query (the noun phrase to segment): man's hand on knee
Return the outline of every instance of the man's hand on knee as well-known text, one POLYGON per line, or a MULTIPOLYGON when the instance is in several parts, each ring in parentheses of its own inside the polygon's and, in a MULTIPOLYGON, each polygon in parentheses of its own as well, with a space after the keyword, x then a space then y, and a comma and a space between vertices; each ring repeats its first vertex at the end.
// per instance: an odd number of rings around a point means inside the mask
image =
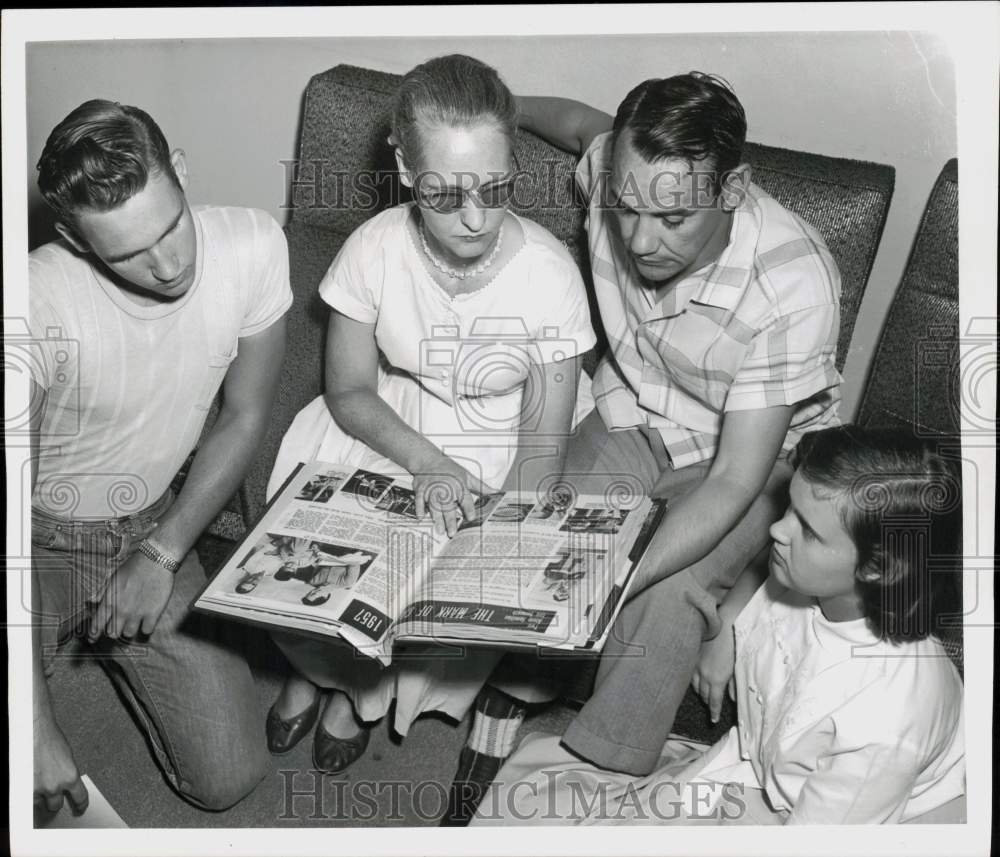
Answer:
POLYGON ((89 797, 86 787, 82 781, 69 744, 57 723, 50 717, 36 717, 34 725, 34 802, 54 814, 62 807, 65 795, 69 800, 75 814, 80 814, 87 809, 89 797))
POLYGON ((91 618, 88 637, 93 642, 103 635, 113 639, 132 639, 139 633, 147 635, 152 634, 172 592, 174 577, 172 573, 140 553, 136 553, 114 573, 108 584, 102 599, 91 618))

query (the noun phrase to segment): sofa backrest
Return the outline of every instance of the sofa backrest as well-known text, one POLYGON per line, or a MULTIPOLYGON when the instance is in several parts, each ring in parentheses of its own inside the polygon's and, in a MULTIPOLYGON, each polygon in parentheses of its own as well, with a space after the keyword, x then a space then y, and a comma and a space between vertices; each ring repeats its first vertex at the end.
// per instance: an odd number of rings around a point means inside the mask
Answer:
POLYGON ((957 158, 946 163, 933 187, 899 285, 889 309, 870 370, 856 420, 861 426, 900 429, 935 444, 942 454, 954 462, 955 485, 946 500, 954 500, 950 513, 954 524, 947 545, 915 542, 915 549, 927 550, 927 559, 939 574, 950 574, 952 586, 950 612, 935 630, 958 669, 963 669, 963 645, 961 595, 962 547, 961 431, 960 410, 962 378, 960 373, 958 183, 957 158))
POLYGON ((958 177, 957 158, 946 163, 932 190, 899 285, 889 309, 869 373, 856 421, 862 425, 913 428, 922 435, 935 438, 959 436, 959 383, 958 177))
MULTIPOLYGON (((292 203, 288 235, 295 304, 290 313, 288 351, 271 428, 242 492, 246 516, 252 520, 262 510, 264 486, 281 437, 297 411, 322 390, 322 357, 326 310, 315 291, 320 279, 345 237, 378 211, 411 197, 398 180, 394 156, 388 142, 391 106, 400 76, 341 64, 311 78, 305 92, 298 155, 299 164, 290 197, 292 203)), ((757 183, 784 205, 814 225, 823 234, 843 275, 842 309, 837 364, 842 367, 860 303, 880 239, 894 185, 893 167, 750 144, 746 151, 757 183)), ((527 132, 519 132, 516 149, 520 169, 530 173, 529 193, 520 199, 517 211, 546 227, 569 248, 590 285, 583 207, 574 185, 575 158, 527 132)), ((592 316, 599 329, 599 315, 592 299, 592 316)))

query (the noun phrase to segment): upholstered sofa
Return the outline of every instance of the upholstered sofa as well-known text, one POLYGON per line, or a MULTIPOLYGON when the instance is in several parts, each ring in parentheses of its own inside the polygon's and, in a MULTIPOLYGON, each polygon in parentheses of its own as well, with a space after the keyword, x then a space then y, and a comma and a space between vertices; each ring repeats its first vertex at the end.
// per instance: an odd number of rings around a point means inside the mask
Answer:
MULTIPOLYGON (((347 235, 382 208, 410 198, 396 177, 394 160, 387 142, 391 102, 398 76, 341 64, 313 77, 305 90, 296 175, 289 196, 288 242, 294 303, 290 311, 287 353, 270 429, 238 496, 211 528, 215 536, 238 537, 263 510, 265 486, 281 437, 298 410, 322 391, 326 311, 316 287, 347 235)), ((957 346, 957 167, 952 161, 939 179, 879 346, 860 409, 860 422, 909 426, 919 433, 945 438, 958 436, 955 374, 957 346), (920 363, 923 350, 934 350, 939 360, 920 363)), ((837 363, 842 368, 893 194, 895 170, 890 166, 788 150, 752 143, 745 150, 755 181, 787 207, 802 216, 823 234, 842 273, 842 308, 837 363)), ((517 212, 540 222, 565 243, 590 283, 582 207, 573 187, 574 158, 522 131, 515 146, 520 167, 532 174, 535 192, 517 212)), ((705 709, 690 693, 677 721, 689 733, 710 741, 732 720, 731 707, 716 730, 709 729, 705 709)), ((568 696, 586 696, 593 670, 569 670, 568 696)))

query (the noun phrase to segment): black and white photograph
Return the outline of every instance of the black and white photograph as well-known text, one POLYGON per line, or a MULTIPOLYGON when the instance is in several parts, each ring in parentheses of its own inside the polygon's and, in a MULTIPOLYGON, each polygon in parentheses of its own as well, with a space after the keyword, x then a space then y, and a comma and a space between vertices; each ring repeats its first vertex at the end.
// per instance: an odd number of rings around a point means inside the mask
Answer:
POLYGON ((367 508, 377 504, 381 499, 393 482, 392 478, 376 473, 362 469, 358 469, 344 482, 341 488, 342 494, 351 494, 358 498, 358 502, 367 508))
POLYGON ((587 605, 587 581, 596 579, 598 564, 606 562, 606 552, 576 547, 560 551, 557 556, 545 569, 543 576, 533 589, 528 592, 529 597, 549 599, 558 603, 573 600, 576 605, 587 605))
POLYGON ((468 518, 461 518, 458 528, 459 531, 480 527, 492 514, 504 497, 503 493, 489 492, 475 495, 473 505, 473 514, 468 518))
POLYGON ((532 503, 526 503, 504 502, 495 508, 491 516, 492 523, 501 523, 518 524, 525 520, 536 504, 532 503))
POLYGON ((371 552, 311 539, 274 534, 269 534, 240 565, 241 576, 236 580, 234 591, 240 594, 281 601, 296 601, 309 606, 319 607, 327 602, 335 589, 349 589, 355 585, 376 556, 371 552))
POLYGON ((299 581, 309 589, 299 597, 303 604, 316 607, 326 603, 335 589, 351 589, 360 579, 376 556, 372 553, 346 546, 317 541, 309 541, 307 545, 296 550, 293 560, 283 565, 273 576, 276 581, 299 581))
POLYGON ((338 488, 344 480, 339 470, 326 473, 319 473, 307 482, 296 497, 297 499, 315 503, 326 503, 333 498, 338 488))
POLYGON ((141 9, 2 10, 4 339, 10 788, 11 854, 817 854, 989 854, 994 632, 1000 3, 968 2, 141 9), (447 515, 435 544, 476 536, 475 556, 438 569, 454 617, 477 618, 517 563, 511 544, 545 563, 564 533, 569 543, 520 598, 560 616, 600 588, 600 632, 582 631, 587 656, 490 637, 467 644, 396 638, 394 621, 417 577, 386 561, 436 480, 475 516, 447 515), (576 546, 624 542, 641 518, 611 501, 627 483, 664 508, 650 534, 595 583, 586 570, 606 559, 576 546), (325 622, 385 642, 377 660, 318 630, 325 622), (312 527, 309 538, 289 536, 277 506, 290 497, 312 527), (239 610, 192 609, 213 585, 239 610), (504 371, 515 328, 524 365, 504 371), (345 499, 376 515, 334 516, 345 499), (501 500, 511 484, 537 503, 501 500), (459 358, 473 348, 478 371, 465 373, 459 358))
POLYGON ((572 505, 571 498, 551 497, 538 501, 529 512, 527 518, 533 525, 542 522, 557 527, 562 525, 572 505))
POLYGON ((560 527, 560 530, 578 533, 588 533, 613 534, 618 532, 630 512, 626 509, 616 509, 604 507, 598 508, 574 507, 560 527))
POLYGON ((413 490, 397 485, 392 485, 382 496, 380 500, 375 504, 375 509, 385 510, 388 514, 407 518, 416 519, 416 499, 413 490))
POLYGON ((242 560, 238 567, 241 574, 234 586, 234 592, 245 595, 256 592, 262 580, 269 577, 273 577, 287 564, 292 565, 296 564, 296 541, 301 543, 303 540, 281 535, 269 534, 259 541, 251 553, 242 560))

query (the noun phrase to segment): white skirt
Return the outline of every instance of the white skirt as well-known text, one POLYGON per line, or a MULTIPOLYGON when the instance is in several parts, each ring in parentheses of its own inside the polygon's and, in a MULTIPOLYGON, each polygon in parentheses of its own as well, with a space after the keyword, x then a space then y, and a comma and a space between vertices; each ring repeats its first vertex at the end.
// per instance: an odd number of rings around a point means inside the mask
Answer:
MULTIPOLYGON (((461 651, 450 646, 412 646, 399 649, 388 668, 358 653, 345 644, 329 643, 289 634, 272 635, 294 668, 317 686, 342 690, 352 700, 357 716, 366 723, 382 718, 396 699, 394 729, 405 736, 414 718, 426 711, 439 711, 459 721, 472 705, 504 651, 473 646, 461 651)), ((402 418, 485 483, 500 488, 516 455, 516 425, 507 432, 463 434, 469 421, 451 405, 426 392, 409 374, 379 369, 379 394, 402 418), (449 441, 460 440, 466 451, 464 456, 448 448, 449 441), (475 459, 468 458, 470 436, 477 442, 475 459)), ((318 397, 297 414, 283 439, 266 489, 269 501, 299 463, 317 460, 391 474, 400 472, 401 468, 340 428, 333 419, 322 395, 318 397)), ((581 373, 573 424, 577 425, 594 406, 589 377, 581 373)))
MULTIPOLYGON (((385 370, 379 366, 378 395, 407 423, 486 484, 498 489, 503 485, 516 453, 520 393, 463 399, 459 408, 431 394, 407 373, 385 370), (490 408, 484 407, 486 402, 497 403, 490 408)), ((321 394, 297 414, 282 440, 267 487, 267 500, 271 498, 299 463, 317 460, 391 474, 400 472, 401 468, 360 440, 347 434, 336 424, 321 394)), ((590 378, 581 371, 572 425, 577 426, 594 407, 590 378)))

